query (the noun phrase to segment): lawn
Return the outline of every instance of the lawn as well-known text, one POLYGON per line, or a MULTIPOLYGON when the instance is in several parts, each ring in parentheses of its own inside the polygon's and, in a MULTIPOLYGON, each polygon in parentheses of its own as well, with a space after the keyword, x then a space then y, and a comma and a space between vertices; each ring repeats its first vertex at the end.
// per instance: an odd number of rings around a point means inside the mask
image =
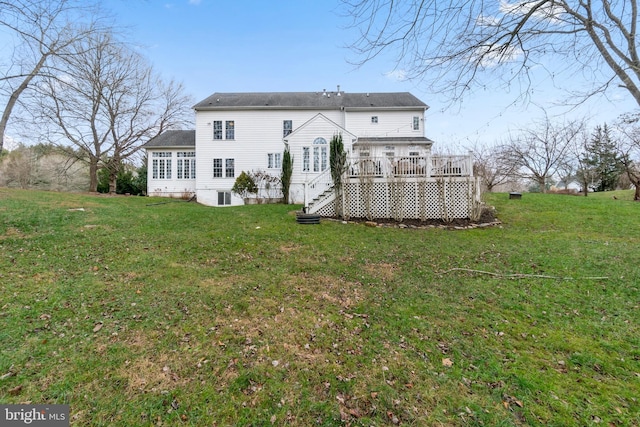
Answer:
POLYGON ((373 228, 360 224, 323 220, 320 225, 298 225, 291 206, 273 205, 215 208, 157 198, 100 196, 0 189, 0 403, 69 403, 72 426, 164 426, 289 425, 293 426, 470 425, 640 426, 640 204, 630 201, 630 192, 575 196, 524 194, 522 200, 509 200, 507 194, 489 194, 486 201, 495 207, 502 226, 467 230, 373 228))

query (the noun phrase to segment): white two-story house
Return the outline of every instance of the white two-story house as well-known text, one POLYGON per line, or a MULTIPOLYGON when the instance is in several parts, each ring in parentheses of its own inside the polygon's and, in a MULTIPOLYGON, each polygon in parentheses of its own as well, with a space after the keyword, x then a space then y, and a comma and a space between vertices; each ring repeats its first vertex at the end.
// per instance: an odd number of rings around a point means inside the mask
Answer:
POLYGON ((260 172, 280 177, 283 152, 287 146, 294 160, 289 202, 309 205, 310 201, 331 186, 329 170, 329 143, 334 135, 341 134, 349 160, 347 175, 353 181, 365 176, 383 182, 401 177, 404 181, 418 179, 427 180, 437 175, 465 176, 471 173, 470 162, 449 159, 443 165, 431 157, 432 141, 425 137, 424 117, 428 106, 410 93, 350 93, 338 91, 246 93, 215 93, 195 105, 195 131, 168 131, 145 144, 148 157, 148 194, 173 197, 196 196, 199 203, 212 206, 237 205, 244 203, 243 199, 231 190, 240 172, 260 172))
POLYGON ((149 162, 148 194, 178 197, 190 192, 195 193, 199 202, 208 205, 243 204, 242 198, 230 192, 236 178, 242 171, 260 170, 279 176, 284 148, 288 146, 294 160, 291 193, 292 203, 303 203, 303 185, 329 168, 329 142, 334 134, 342 134, 346 152, 371 156, 407 156, 411 153, 422 155, 430 152, 431 142, 424 135, 424 116, 427 105, 409 93, 356 93, 319 91, 315 92, 243 93, 215 93, 194 106, 196 114, 196 131, 169 131, 145 144, 149 162))

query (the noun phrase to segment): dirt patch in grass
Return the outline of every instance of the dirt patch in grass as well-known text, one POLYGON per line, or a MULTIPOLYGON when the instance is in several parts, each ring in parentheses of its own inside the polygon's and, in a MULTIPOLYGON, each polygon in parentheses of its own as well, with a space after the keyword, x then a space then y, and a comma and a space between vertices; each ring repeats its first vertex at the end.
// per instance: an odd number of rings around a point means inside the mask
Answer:
POLYGON ((126 364, 120 370, 118 374, 127 380, 127 388, 130 393, 147 392, 157 392, 171 390, 187 383, 189 381, 182 378, 171 368, 172 362, 166 355, 160 355, 158 359, 154 360, 149 357, 142 357, 126 364))
POLYGON ((15 239, 26 238, 31 236, 23 234, 19 229, 18 229, 14 227, 9 227, 4 234, 0 235, 0 240, 6 239, 8 238, 15 239))
POLYGON ((283 245, 279 247, 279 250, 284 253, 287 254, 297 251, 300 247, 301 246, 297 245, 293 244, 294 245, 283 245))
POLYGON ((387 263, 381 263, 377 264, 367 264, 363 269, 372 276, 387 281, 394 279, 396 272, 397 267, 393 264, 387 263))

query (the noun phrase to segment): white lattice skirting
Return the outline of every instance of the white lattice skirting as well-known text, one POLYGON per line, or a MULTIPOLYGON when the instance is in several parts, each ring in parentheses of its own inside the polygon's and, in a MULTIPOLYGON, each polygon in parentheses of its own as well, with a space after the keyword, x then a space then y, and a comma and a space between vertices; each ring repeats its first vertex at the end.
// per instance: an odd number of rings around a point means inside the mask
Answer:
MULTIPOLYGON (((453 219, 470 218, 472 210, 480 203, 479 183, 476 177, 451 177, 443 180, 428 178, 409 182, 405 181, 371 180, 367 181, 359 180, 352 180, 344 184, 344 217, 349 218, 365 218, 374 219, 389 218, 398 220, 409 219, 453 219)), ((316 213, 326 217, 336 216, 334 201, 318 209, 316 213)))

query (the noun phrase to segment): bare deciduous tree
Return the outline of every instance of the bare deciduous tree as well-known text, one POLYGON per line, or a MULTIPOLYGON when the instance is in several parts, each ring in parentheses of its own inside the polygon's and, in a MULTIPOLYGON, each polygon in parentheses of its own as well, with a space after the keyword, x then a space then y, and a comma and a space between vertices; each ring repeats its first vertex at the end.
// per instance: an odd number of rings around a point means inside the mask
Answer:
POLYGON ((167 84, 160 79, 142 57, 114 39, 110 33, 102 33, 73 43, 68 50, 68 55, 58 58, 57 66, 64 74, 47 77, 39 88, 41 96, 41 111, 49 125, 49 137, 51 142, 61 145, 71 144, 77 147, 83 159, 89 163, 90 175, 90 191, 97 191, 97 170, 102 167, 107 167, 110 175, 110 190, 115 192, 116 176, 122 162, 139 151, 143 142, 170 128, 179 127, 184 123, 190 99, 184 95, 182 86, 172 82, 167 84))
POLYGON ((90 35, 102 27, 102 21, 98 17, 97 8, 92 5, 91 1, 63 0, 18 0, 4 1, 0 0, 0 26, 5 28, 14 43, 10 61, 2 66, 0 73, 0 88, 6 99, 0 120, 0 152, 3 146, 5 132, 11 116, 20 98, 29 88, 37 77, 50 73, 49 67, 52 58, 63 54, 69 45, 90 35))
POLYGON ((513 163, 507 160, 507 156, 502 152, 501 145, 476 145, 470 150, 473 154, 474 158, 474 175, 480 177, 481 184, 486 191, 491 192, 498 185, 507 183, 512 179, 515 166, 513 163))
POLYGON ((552 124, 547 118, 534 128, 522 130, 519 134, 512 135, 507 143, 499 148, 504 154, 505 161, 514 165, 514 174, 522 178, 530 179, 536 182, 542 192, 546 192, 549 179, 556 174, 557 170, 571 154, 571 148, 574 141, 581 135, 583 128, 582 122, 572 122, 560 124, 552 124))
POLYGON ((586 75, 592 86, 579 95, 582 100, 616 85, 624 87, 640 106, 640 64, 637 45, 637 29, 638 7, 637 0, 596 0, 592 1, 572 0, 506 0, 484 1, 466 0, 455 2, 432 0, 343 0, 347 14, 352 18, 352 27, 359 29, 360 34, 351 46, 358 56, 357 64, 362 64, 389 50, 396 54, 397 65, 406 77, 425 79, 436 92, 443 91, 451 94, 453 99, 458 99, 475 84, 480 86, 499 75, 507 85, 517 80, 525 86, 521 93, 525 93, 531 87, 530 73, 533 68, 545 68, 547 58, 556 58, 563 68, 546 69, 552 78, 564 73, 586 75))

